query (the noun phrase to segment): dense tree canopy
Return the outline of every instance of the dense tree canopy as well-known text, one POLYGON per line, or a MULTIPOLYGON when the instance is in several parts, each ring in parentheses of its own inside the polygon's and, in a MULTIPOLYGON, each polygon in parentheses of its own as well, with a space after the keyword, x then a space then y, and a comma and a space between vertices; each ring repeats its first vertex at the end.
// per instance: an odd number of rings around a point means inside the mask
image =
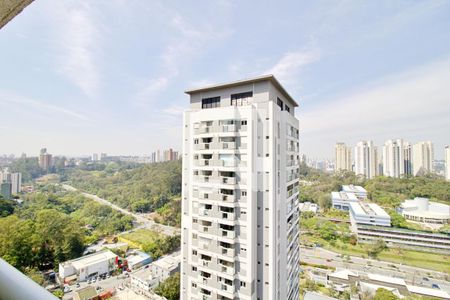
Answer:
POLYGON ((39 193, 26 194, 24 203, 15 209, 14 214, 0 219, 0 256, 16 267, 22 270, 29 268, 43 269, 69 259, 82 255, 85 245, 95 240, 100 236, 113 233, 132 228, 132 218, 121 214, 106 206, 97 203, 80 195, 66 192, 52 193, 39 193), (90 225, 88 230, 86 225, 90 225))
POLYGON ((179 197, 181 190, 181 161, 172 161, 168 162, 144 165, 134 169, 122 169, 113 171, 109 170, 108 166, 102 171, 95 171, 75 170, 69 174, 69 179, 74 186, 81 189, 97 195, 120 206, 135 212, 158 212, 158 216, 157 221, 171 225, 180 225, 181 207, 179 197))
POLYGON ((178 300, 180 297, 180 273, 177 273, 167 279, 158 286, 155 288, 155 292, 159 295, 164 297, 169 300, 178 300))

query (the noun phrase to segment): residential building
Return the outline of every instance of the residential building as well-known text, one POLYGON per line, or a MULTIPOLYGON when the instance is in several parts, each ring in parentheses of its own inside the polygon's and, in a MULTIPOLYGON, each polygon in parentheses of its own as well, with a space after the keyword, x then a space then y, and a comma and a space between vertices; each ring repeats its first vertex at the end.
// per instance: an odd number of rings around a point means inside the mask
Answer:
POLYGON ((22 180, 22 174, 18 172, 15 172, 10 174, 11 178, 11 190, 12 194, 17 194, 21 192, 22 180))
POLYGON ((352 171, 352 165, 351 148, 345 145, 347 144, 343 143, 337 143, 335 146, 335 158, 336 160, 335 171, 343 170, 352 171))
POLYGON ((361 200, 367 199, 367 191, 362 186, 348 185, 342 185, 342 187, 341 191, 347 193, 351 193, 355 194, 356 197, 361 200))
POLYGON ((405 160, 404 156, 405 154, 404 143, 402 139, 395 140, 387 140, 384 145, 382 149, 383 153, 382 152, 383 168, 383 175, 389 177, 397 177, 395 178, 402 177, 405 173, 405 160))
POLYGON ((342 192, 333 192, 331 193, 332 207, 336 209, 345 211, 349 211, 350 207, 350 203, 354 202, 358 202, 360 201, 356 195, 354 193, 346 192, 340 191, 342 192))
POLYGON ((100 156, 100 160, 102 161, 106 160, 107 156, 107 154, 105 153, 101 153, 100 156))
POLYGON ((362 175, 369 179, 370 179, 378 175, 377 169, 378 161, 377 147, 373 143, 372 141, 360 141, 356 145, 354 153, 355 161, 355 175, 362 175))
POLYGON ((133 270, 137 270, 143 266, 150 264, 152 260, 151 256, 143 252, 139 251, 135 251, 133 255, 127 257, 127 261, 129 269, 133 270))
POLYGON ((297 103, 272 75, 186 91, 190 96, 190 110, 184 113, 183 141, 182 237, 181 299, 299 299, 299 210, 298 206, 299 140, 299 124, 294 113, 297 103))
POLYGON ((93 153, 92 157, 92 161, 94 161, 94 162, 98 161, 98 153, 93 153))
POLYGON ((417 222, 428 224, 437 224, 444 225, 450 223, 450 206, 442 203, 430 202, 428 198, 417 197, 412 200, 405 200, 399 207, 398 211, 405 219, 417 222))
POLYGON ((109 273, 117 268, 116 261, 117 255, 109 250, 103 250, 92 254, 67 261, 59 264, 59 276, 63 282, 76 280, 81 281, 85 281, 92 277, 104 274, 109 273))
POLYGON ((301 202, 303 203, 299 203, 299 208, 300 212, 308 212, 306 211, 313 212, 315 215, 318 211, 319 209, 319 206, 317 204, 309 202, 301 202))
POLYGON ((0 195, 3 196, 4 199, 11 199, 12 197, 12 187, 11 182, 0 182, 0 195))
POLYGON ((433 172, 434 150, 432 142, 428 141, 424 142, 420 142, 415 145, 414 143, 412 152, 413 156, 413 175, 418 176, 423 175, 427 173, 433 172))
POLYGON ((411 143, 407 142, 404 142, 403 149, 404 169, 404 174, 407 175, 412 175, 413 173, 412 163, 413 159, 412 151, 412 147, 411 143))
POLYGON ((446 146, 445 149, 445 177, 447 181, 450 181, 450 146, 446 146))
POLYGON ((40 152, 39 161, 39 165, 41 169, 48 171, 53 164, 52 155, 48 153, 46 148, 42 148, 40 152))
POLYGON ((391 219, 389 215, 379 206, 377 204, 364 202, 349 202, 350 219, 352 227, 356 228, 356 225, 364 225, 387 226, 387 227, 391 226, 391 219))
POLYGON ((11 194, 17 194, 21 192, 22 180, 22 174, 18 172, 15 172, 11 173, 8 168, 3 168, 0 172, 0 183, 5 182, 7 182, 11 184, 11 194))
POLYGON ((163 281, 167 279, 169 277, 180 271, 181 256, 179 255, 175 255, 177 256, 166 256, 160 259, 153 262, 150 266, 150 270, 152 271, 152 275, 157 278, 158 278, 159 281, 163 281))
POLYGON ((148 292, 162 282, 171 276, 180 271, 181 256, 177 255, 173 256, 166 256, 162 258, 151 263, 148 267, 139 269, 131 274, 131 285, 134 287, 148 292))

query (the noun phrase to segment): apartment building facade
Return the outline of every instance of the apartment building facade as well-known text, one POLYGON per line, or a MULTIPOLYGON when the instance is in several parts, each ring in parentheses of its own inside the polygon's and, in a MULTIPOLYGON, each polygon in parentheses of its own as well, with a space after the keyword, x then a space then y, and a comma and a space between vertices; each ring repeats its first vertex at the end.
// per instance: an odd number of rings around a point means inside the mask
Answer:
POLYGON ((299 124, 293 112, 297 104, 273 76, 269 75, 261 77, 186 91, 190 96, 190 110, 184 113, 183 138, 182 234, 181 291, 181 299, 299 299, 299 293, 299 216, 298 197, 299 151, 299 124))
POLYGON ((354 153, 355 161, 355 175, 363 175, 367 178, 370 179, 378 175, 378 155, 377 148, 372 141, 360 141, 356 145, 354 153))
POLYGON ((335 169, 336 171, 343 170, 352 171, 352 163, 351 148, 349 147, 344 143, 336 143, 335 148, 335 156, 336 164, 335 169))
POLYGON ((396 140, 387 140, 383 146, 382 150, 383 170, 383 175, 390 177, 397 177, 395 178, 402 177, 405 173, 405 157, 404 159, 405 152, 404 147, 404 143, 402 139, 398 139, 396 140))

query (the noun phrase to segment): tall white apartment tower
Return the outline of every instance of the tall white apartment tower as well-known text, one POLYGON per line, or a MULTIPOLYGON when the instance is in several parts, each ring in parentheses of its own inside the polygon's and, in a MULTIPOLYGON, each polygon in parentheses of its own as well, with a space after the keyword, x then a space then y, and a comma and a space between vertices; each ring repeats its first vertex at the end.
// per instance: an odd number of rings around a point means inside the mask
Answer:
POLYGON ((280 84, 273 75, 200 88, 186 91, 190 96, 190 109, 184 113, 183 140, 182 230, 181 300, 196 299, 299 299, 299 209, 298 205, 299 145, 299 123, 293 111, 298 105, 280 84))
POLYGON ((413 175, 415 176, 422 175, 428 173, 433 172, 434 153, 434 149, 432 141, 424 141, 426 142, 421 142, 414 144, 412 152, 413 156, 413 175))
POLYGON ((354 151, 355 161, 355 175, 363 175, 369 179, 375 177, 378 173, 378 164, 377 149, 374 145, 372 141, 359 141, 356 146, 354 151))
POLYGON ((450 145, 445 147, 445 177, 447 181, 450 181, 450 145))
POLYGON ((403 146, 403 150, 404 166, 404 170, 406 175, 412 175, 412 163, 413 159, 412 152, 412 147, 411 143, 407 142, 405 142, 403 146))
POLYGON ((405 160, 404 156, 405 154, 404 147, 404 143, 402 139, 397 139, 395 140, 387 140, 384 145, 382 149, 383 171, 383 176, 394 177, 401 177, 405 172, 405 160))
POLYGON ((352 169, 352 165, 351 148, 347 147, 345 143, 336 143, 335 148, 335 155, 336 163, 335 170, 337 171, 342 170, 346 170, 351 171, 352 169))

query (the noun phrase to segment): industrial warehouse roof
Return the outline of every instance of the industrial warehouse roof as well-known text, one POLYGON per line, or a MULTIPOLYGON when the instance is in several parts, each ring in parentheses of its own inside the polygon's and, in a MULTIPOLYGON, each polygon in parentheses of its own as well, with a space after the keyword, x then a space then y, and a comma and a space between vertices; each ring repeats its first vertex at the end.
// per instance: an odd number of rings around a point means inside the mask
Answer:
POLYGON ((206 92, 215 90, 220 89, 234 87, 239 86, 245 84, 249 84, 261 82, 266 81, 270 81, 283 95, 285 97, 297 107, 298 103, 294 100, 284 88, 275 77, 274 75, 270 74, 269 75, 265 75, 257 77, 246 79, 225 83, 207 86, 199 88, 189 89, 184 92, 190 95, 196 93, 206 92))
POLYGON ((407 288, 409 292, 426 296, 438 297, 444 299, 450 299, 450 295, 445 291, 439 289, 435 289, 420 287, 419 286, 407 285, 407 288))
POLYGON ((367 193, 366 189, 360 186, 348 185, 342 185, 342 191, 346 192, 359 193, 367 193))
POLYGON ((176 268, 181 261, 181 256, 167 256, 165 257, 153 262, 152 264, 158 267, 162 268, 166 270, 172 270, 176 268))
POLYGON ((342 192, 344 191, 338 192, 334 191, 333 193, 332 191, 332 198, 338 200, 349 201, 353 201, 355 202, 359 200, 353 192, 342 192))
POLYGON ((74 268, 79 269, 80 269, 89 265, 95 264, 99 262, 106 261, 112 259, 114 259, 117 255, 112 252, 108 250, 103 250, 92 254, 75 259, 68 261, 67 261, 62 264, 71 264, 74 268))

